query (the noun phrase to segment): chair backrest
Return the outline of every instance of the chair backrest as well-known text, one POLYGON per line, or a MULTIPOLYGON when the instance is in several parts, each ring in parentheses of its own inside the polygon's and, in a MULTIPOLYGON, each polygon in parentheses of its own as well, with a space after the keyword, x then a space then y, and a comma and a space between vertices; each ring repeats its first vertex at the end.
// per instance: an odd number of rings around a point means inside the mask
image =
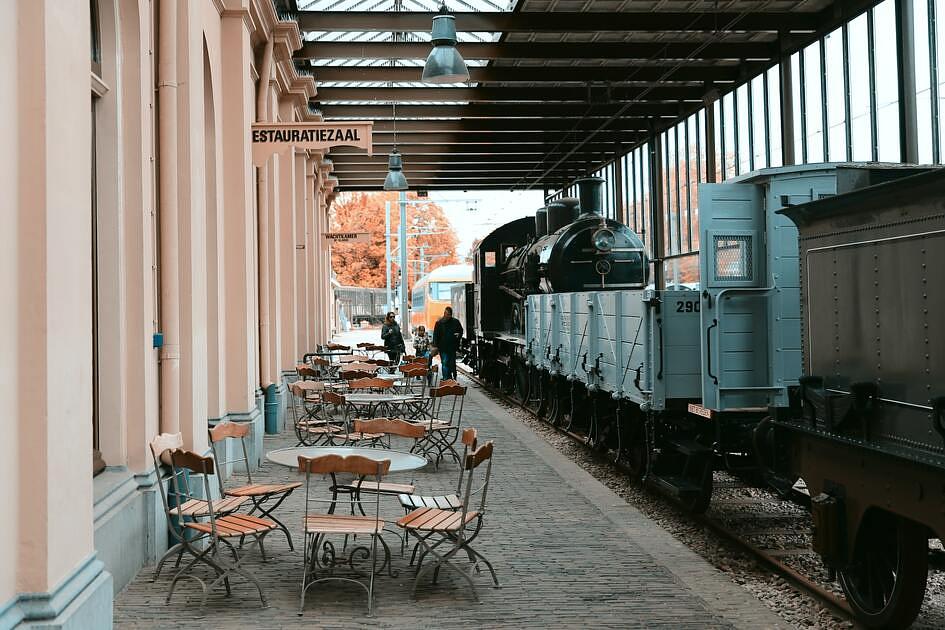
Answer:
POLYGON ((348 384, 349 390, 360 390, 365 389, 376 390, 380 389, 383 390, 390 389, 394 384, 395 382, 387 379, 375 378, 370 377, 352 380, 348 384))
POLYGON ((371 359, 366 362, 370 363, 379 367, 388 367, 392 364, 389 360, 383 359, 371 359))
POLYGON ((222 496, 224 492, 223 476, 219 467, 229 464, 245 462, 248 483, 253 484, 248 457, 248 450, 246 444, 246 438, 252 432, 249 423, 221 422, 207 431, 213 455, 213 459, 216 463, 218 484, 222 496), (239 439, 242 451, 242 458, 224 459, 218 451, 218 443, 229 439, 239 439))
POLYGON ((176 495, 181 499, 195 499, 202 500, 206 498, 205 502, 213 534, 216 535, 216 516, 211 494, 209 477, 215 473, 215 463, 213 457, 204 457, 194 452, 181 449, 176 449, 170 453, 172 472, 172 482, 176 495), (189 477, 182 474, 183 469, 203 476, 204 497, 194 496, 189 487, 189 482, 182 485, 182 481, 189 477))
POLYGON ((178 432, 177 434, 163 433, 158 435, 149 443, 158 484, 166 514, 169 518, 168 510, 172 508, 168 500, 172 490, 169 486, 166 490, 162 479, 161 464, 171 466, 171 461, 170 454, 175 450, 183 447, 182 434, 178 432))
POLYGON ((323 402, 334 405, 344 405, 346 401, 344 396, 335 392, 329 391, 324 391, 322 394, 322 398, 323 402))
MULTIPOLYGON (((310 513, 311 493, 312 487, 311 478, 312 474, 329 474, 331 478, 331 488, 337 487, 337 473, 346 473, 356 475, 359 480, 365 477, 374 477, 378 483, 389 472, 391 461, 387 460, 377 461, 363 456, 351 455, 346 457, 338 455, 325 455, 312 458, 298 456, 299 471, 305 475, 306 494, 305 503, 305 512, 306 518, 310 513)), ((381 493, 375 493, 375 524, 380 520, 379 509, 381 493)), ((332 500, 321 500, 321 502, 331 502, 334 508, 335 496, 332 500)))
POLYGON ((374 345, 370 342, 360 342, 356 344, 356 347, 360 349, 366 348, 372 345, 374 345))
POLYGON ((320 357, 313 357, 311 360, 312 365, 319 367, 327 367, 331 365, 330 361, 327 360, 320 357))
POLYGON ((329 351, 347 351, 351 349, 350 346, 332 343, 328 343, 326 347, 327 347, 329 351))
MULTIPOLYGON (((466 515, 469 511, 470 499, 475 494, 480 494, 480 500, 477 510, 481 518, 485 511, 487 492, 491 476, 492 462, 494 444, 492 440, 464 455, 462 467, 466 477, 465 488, 463 492, 462 523, 466 523, 466 515), (476 482, 477 470, 483 463, 487 463, 485 471, 481 476, 481 482, 475 490, 473 487, 476 482)), ((462 529, 458 534, 462 537, 462 529)))
POLYGON ((306 366, 297 366, 297 370, 298 378, 302 380, 314 380, 319 378, 319 373, 314 368, 306 366))
POLYGON ((410 423, 400 419, 384 418, 375 418, 371 419, 355 419, 353 423, 355 433, 370 433, 408 437, 417 439, 422 437, 426 434, 426 430, 425 426, 410 423))
POLYGON ((361 370, 344 370, 339 373, 340 380, 350 381, 352 380, 370 378, 374 376, 373 373, 361 370))
POLYGON ((447 380, 429 390, 429 395, 433 400, 431 419, 432 418, 440 422, 444 422, 458 427, 461 423, 465 396, 467 388, 451 380, 447 380), (449 403, 444 404, 448 399, 449 403))
POLYGON ((364 373, 374 374, 378 371, 379 367, 373 364, 365 362, 348 363, 344 368, 345 372, 355 371, 366 372, 364 373))

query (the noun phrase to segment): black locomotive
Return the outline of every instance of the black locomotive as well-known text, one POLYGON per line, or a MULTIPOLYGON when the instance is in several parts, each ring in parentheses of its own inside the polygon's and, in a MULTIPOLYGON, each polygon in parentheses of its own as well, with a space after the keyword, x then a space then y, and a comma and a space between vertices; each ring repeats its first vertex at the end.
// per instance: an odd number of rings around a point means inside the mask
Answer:
POLYGON ((514 372, 507 369, 510 363, 520 361, 524 338, 526 299, 531 294, 642 288, 646 284, 649 270, 643 242, 637 234, 627 226, 602 215, 602 192, 604 180, 597 176, 576 180, 579 197, 555 200, 537 211, 534 219, 523 218, 502 226, 490 234, 479 244, 475 253, 474 278, 477 312, 472 315, 482 333, 476 348, 476 357, 486 377, 499 380, 514 372))

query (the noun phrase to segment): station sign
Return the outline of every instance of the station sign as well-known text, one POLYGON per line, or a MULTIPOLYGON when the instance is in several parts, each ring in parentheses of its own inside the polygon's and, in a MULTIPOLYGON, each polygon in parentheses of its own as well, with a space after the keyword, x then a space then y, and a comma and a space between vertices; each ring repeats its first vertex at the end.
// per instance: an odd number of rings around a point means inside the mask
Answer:
POLYGON ((356 122, 339 121, 335 122, 291 123, 254 123, 251 129, 252 156, 254 165, 261 168, 274 153, 284 153, 293 148, 305 150, 322 150, 340 146, 350 146, 365 149, 368 155, 373 155, 372 135, 373 121, 356 122))
POLYGON ((329 232, 322 235, 329 242, 368 242, 371 240, 369 232, 329 232))

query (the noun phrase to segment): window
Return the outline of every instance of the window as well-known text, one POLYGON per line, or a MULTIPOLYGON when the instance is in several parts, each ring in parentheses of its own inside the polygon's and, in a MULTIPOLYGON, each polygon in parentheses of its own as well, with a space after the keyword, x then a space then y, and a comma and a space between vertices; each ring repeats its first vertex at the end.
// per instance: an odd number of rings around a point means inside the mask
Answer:
POLYGON ((412 302, 411 306, 415 309, 421 309, 425 306, 426 289, 425 285, 424 287, 415 288, 412 294, 412 302))
POLYGON ((752 263, 752 237, 748 235, 716 235, 712 238, 715 255, 715 281, 744 281, 749 282, 753 280, 752 263))
POLYGON ((451 301, 451 291, 456 282, 432 282, 430 285, 430 299, 432 300, 451 301))
POLYGON ((496 252, 492 251, 484 252, 484 263, 485 267, 495 268, 496 264, 496 252))

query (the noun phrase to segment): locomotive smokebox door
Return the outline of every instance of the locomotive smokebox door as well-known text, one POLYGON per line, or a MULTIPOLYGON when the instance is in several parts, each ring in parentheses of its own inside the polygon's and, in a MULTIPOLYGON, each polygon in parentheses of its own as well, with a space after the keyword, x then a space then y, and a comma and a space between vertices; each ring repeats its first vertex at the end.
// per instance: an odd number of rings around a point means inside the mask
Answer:
POLYGON ((769 371, 768 340, 768 304, 773 288, 766 286, 765 249, 764 235, 765 227, 764 187, 752 184, 703 184, 699 186, 700 228, 700 269, 702 294, 701 317, 703 393, 703 406, 717 410, 765 406, 768 402, 769 371))

